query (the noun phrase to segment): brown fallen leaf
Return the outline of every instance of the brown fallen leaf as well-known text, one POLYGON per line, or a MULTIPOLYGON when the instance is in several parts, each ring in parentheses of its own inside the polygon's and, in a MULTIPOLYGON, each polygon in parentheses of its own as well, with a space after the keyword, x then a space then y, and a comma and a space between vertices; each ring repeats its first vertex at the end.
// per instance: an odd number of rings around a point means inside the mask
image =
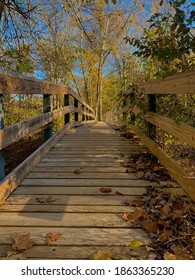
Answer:
POLYGON ((132 206, 139 207, 143 205, 143 201, 140 199, 135 199, 131 201, 129 199, 128 204, 130 206, 132 206))
POLYGON ((179 245, 175 246, 176 245, 172 246, 172 249, 175 255, 177 260, 186 260, 193 259, 193 257, 191 255, 190 251, 188 249, 183 247, 184 246, 179 245))
POLYGON ((144 174, 144 172, 139 172, 135 174, 138 179, 139 179, 143 178, 144 174))
POLYGON ((148 257, 148 260, 155 260, 157 256, 155 253, 150 253, 148 257))
POLYGON ((143 209, 139 207, 139 208, 136 209, 133 215, 133 219, 135 225, 138 221, 143 215, 143 209))
POLYGON ((63 234, 60 234, 56 232, 49 232, 46 237, 47 243, 47 245, 52 245, 53 243, 54 242, 60 239, 62 235, 63 234))
POLYGON ((141 221, 142 228, 149 234, 152 234, 153 232, 153 234, 157 232, 158 228, 157 224, 154 222, 149 218, 148 219, 141 221))
POLYGON ((77 169, 73 172, 78 175, 82 173, 81 172, 80 169, 77 169))
POLYGON ((7 254, 7 259, 10 260, 25 260, 25 257, 22 255, 23 254, 16 251, 8 251, 7 254))
POLYGON ((55 202, 55 199, 52 198, 52 196, 47 196, 49 197, 42 197, 44 198, 38 197, 36 198, 37 202, 39 202, 41 204, 45 204, 55 202))
POLYGON ((115 195, 122 196, 124 195, 120 192, 118 191, 117 191, 116 190, 115 195))
POLYGON ((160 167, 158 165, 155 165, 155 167, 154 165, 152 169, 154 172, 159 171, 160 171, 160 167))
POLYGON ((173 254, 169 252, 166 252, 164 255, 164 260, 176 260, 176 256, 173 254))
POLYGON ((34 245, 34 243, 30 238, 30 234, 29 232, 27 233, 17 233, 13 234, 13 236, 12 237, 15 243, 12 246, 12 248, 16 251, 20 252, 21 251, 26 250, 30 248, 34 245))
POLYGON ((136 170, 140 171, 138 170, 144 170, 146 167, 144 163, 140 163, 136 165, 136 170))
POLYGON ((111 252, 107 252, 100 250, 99 250, 93 254, 90 258, 92 260, 112 260, 113 258, 112 259, 112 254, 111 252))
POLYGON ((100 190, 100 192, 104 193, 108 193, 112 192, 112 189, 111 188, 101 187, 100 190))
POLYGON ((124 221, 126 221, 133 220, 134 214, 133 213, 129 213, 125 212, 125 214, 124 212, 122 217, 124 221))
POLYGON ((161 232, 160 233, 158 236, 158 237, 157 241, 161 243, 163 243, 167 241, 171 241, 170 237, 172 232, 173 231, 167 230, 165 230, 161 232))

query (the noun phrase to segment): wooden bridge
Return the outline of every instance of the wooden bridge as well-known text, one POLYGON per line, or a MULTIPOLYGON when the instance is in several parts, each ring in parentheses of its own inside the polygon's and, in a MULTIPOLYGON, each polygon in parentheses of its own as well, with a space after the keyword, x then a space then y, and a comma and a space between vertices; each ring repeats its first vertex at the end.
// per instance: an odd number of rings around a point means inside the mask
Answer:
MULTIPOLYGON (((59 85, 55 85, 35 80, 9 75, 4 73, 0 74, 1 123, 0 138, 1 157, 0 216, 0 258, 18 258, 41 259, 88 259, 95 254, 114 252, 124 259, 131 258, 147 258, 146 245, 150 246, 151 240, 146 232, 141 228, 122 218, 123 214, 134 211, 135 207, 126 206, 124 202, 133 199, 141 195, 146 191, 146 187, 150 185, 160 188, 158 184, 139 179, 125 164, 134 152, 145 152, 149 148, 160 160, 179 184, 175 190, 181 193, 185 192, 195 201, 195 180, 186 175, 184 171, 154 143, 155 130, 154 125, 161 127, 195 148, 195 128, 182 124, 176 124, 172 120, 155 114, 155 101, 154 94, 160 94, 195 93, 195 72, 193 71, 159 81, 140 85, 138 89, 148 95, 150 99, 149 106, 151 112, 144 117, 153 125, 149 125, 149 133, 153 140, 138 128, 131 124, 129 128, 138 134, 139 138, 126 139, 120 136, 120 132, 113 124, 121 124, 121 119, 134 119, 138 109, 134 105, 126 105, 123 98, 107 113, 107 122, 96 122, 93 110, 90 106, 69 88, 59 85), (9 127, 3 128, 3 95, 16 93, 31 94, 43 94, 44 106, 44 114, 9 127), (4 149, 40 127, 45 127, 44 135, 47 141, 13 171, 4 178, 4 149), (64 107, 55 111, 51 110, 51 97, 55 94, 64 95, 64 107), (52 121, 60 116, 64 116, 64 127, 52 136, 52 121), (142 246, 136 248, 128 246, 135 240, 141 240, 142 246), (26 241, 26 248, 17 250, 17 246, 23 246, 26 241), (74 115, 74 120, 70 120, 72 111, 74 115)), ((133 90, 127 94, 134 96, 135 92, 133 90)))

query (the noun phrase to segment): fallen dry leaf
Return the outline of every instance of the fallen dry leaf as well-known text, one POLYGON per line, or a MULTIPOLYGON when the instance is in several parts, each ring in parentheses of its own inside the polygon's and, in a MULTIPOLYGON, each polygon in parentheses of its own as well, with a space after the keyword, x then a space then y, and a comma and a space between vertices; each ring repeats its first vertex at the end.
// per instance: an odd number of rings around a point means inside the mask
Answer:
POLYGON ((77 169, 73 172, 78 175, 82 173, 81 172, 80 169, 77 169))
POLYGON ((131 242, 129 246, 132 247, 139 247, 144 244, 142 242, 138 240, 135 240, 131 242))
POLYGON ((157 256, 155 253, 151 253, 150 255, 149 253, 148 260, 155 260, 157 256))
POLYGON ((144 177, 144 172, 139 172, 135 174, 138 179, 140 179, 144 177))
POLYGON ((30 234, 29 232, 27 233, 17 233, 13 234, 13 236, 12 237, 15 243, 12 246, 12 248, 16 251, 20 252, 21 251, 26 250, 30 248, 34 245, 34 243, 30 238, 30 234))
POLYGON ((135 199, 131 201, 129 199, 128 204, 130 206, 132 206, 139 207, 143 205, 143 201, 140 199, 135 199))
POLYGON ((111 188, 101 187, 100 190, 100 192, 104 193, 108 193, 112 192, 112 189, 111 188))
POLYGON ((178 245, 176 246, 172 246, 172 249, 175 255, 177 260, 186 260, 193 259, 193 257, 191 255, 190 251, 186 248, 182 247, 184 246, 178 245))
POLYGON ((124 195, 120 192, 118 191, 117 191, 116 190, 115 195, 122 196, 124 195))
POLYGON ((157 232, 158 228, 157 224, 154 222, 149 218, 150 219, 148 219, 141 221, 141 224, 142 226, 148 234, 155 233, 157 232))
POLYGON ((22 255, 23 254, 16 251, 8 251, 7 254, 7 259, 10 260, 23 260, 26 258, 22 255))
POLYGON ((47 196, 49 197, 42 197, 44 198, 38 197, 36 198, 37 202, 39 202, 41 204, 45 204, 55 202, 55 199, 52 198, 52 196, 47 196))
POLYGON ((52 245, 53 243, 54 242, 60 239, 62 235, 63 234, 60 234, 56 232, 49 232, 46 237, 47 243, 47 245, 52 245))
POLYGON ((112 254, 111 252, 107 252, 100 250, 99 250, 93 254, 90 258, 92 260, 112 260, 113 258, 112 259, 112 254))
POLYGON ((126 221, 133 220, 134 214, 132 213, 125 213, 127 212, 123 213, 123 216, 122 217, 124 221, 126 221))
POLYGON ((157 241, 161 243, 163 243, 167 241, 171 241, 171 237, 170 239, 172 231, 168 230, 163 230, 165 231, 161 231, 158 236, 157 241))
POLYGON ((164 255, 164 260, 176 260, 176 256, 173 254, 169 252, 166 252, 164 255))
POLYGON ((133 215, 133 219, 135 225, 142 216, 143 214, 143 209, 139 207, 139 208, 136 209, 133 215))

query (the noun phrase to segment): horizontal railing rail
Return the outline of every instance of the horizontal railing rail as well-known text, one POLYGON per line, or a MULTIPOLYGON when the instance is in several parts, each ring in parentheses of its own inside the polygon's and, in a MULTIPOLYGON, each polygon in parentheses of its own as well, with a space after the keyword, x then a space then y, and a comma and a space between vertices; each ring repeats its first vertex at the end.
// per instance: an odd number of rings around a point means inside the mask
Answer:
POLYGON ((166 154, 155 141, 156 139, 156 129, 159 128, 165 132, 172 135, 184 143, 185 143, 194 148, 195 146, 195 127, 183 123, 179 123, 170 118, 157 114, 157 110, 156 101, 157 95, 163 94, 180 94, 184 95, 189 94, 195 94, 195 71, 190 71, 181 73, 170 76, 163 79, 141 83, 131 88, 124 93, 122 98, 112 108, 106 115, 106 121, 114 124, 123 125, 127 125, 130 130, 138 135, 139 137, 151 151, 161 162, 173 177, 190 196, 195 202, 195 178, 188 176, 184 170, 177 164, 178 163, 166 154), (148 107, 145 113, 139 106, 135 100, 136 95, 146 95, 148 99, 148 107), (143 126, 147 125, 147 133, 142 129, 136 126, 135 127, 136 116, 141 114, 143 126), (125 99, 130 99, 130 104, 126 105, 125 99))
POLYGON ((0 72, 0 202, 3 202, 8 195, 12 192, 33 167, 39 161, 67 130, 74 126, 78 126, 95 120, 94 110, 77 94, 69 87, 62 85, 54 84, 26 77, 5 73, 7 72, 0 72), (43 104, 43 114, 37 116, 4 128, 4 96, 13 94, 32 95, 38 95, 42 96, 43 104), (4 149, 41 128, 44 128, 44 138, 46 142, 28 158, 9 174, 5 177, 5 153, 4 149), (52 106, 53 95, 64 96, 64 107, 53 110, 52 106), (58 118, 64 116, 64 127, 59 131, 53 135, 53 122, 58 118), (74 113, 74 122, 71 118, 71 113, 74 113))

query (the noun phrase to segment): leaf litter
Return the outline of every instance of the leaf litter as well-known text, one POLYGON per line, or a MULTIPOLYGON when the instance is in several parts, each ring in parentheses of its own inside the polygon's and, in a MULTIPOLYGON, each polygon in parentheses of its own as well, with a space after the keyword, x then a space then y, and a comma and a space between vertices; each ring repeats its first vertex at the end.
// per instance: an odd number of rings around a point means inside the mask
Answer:
MULTIPOLYGON (((195 210, 194 205, 190 198, 186 195, 179 195, 167 192, 166 190, 156 189, 153 187, 148 187, 146 193, 140 198, 143 202, 142 206, 137 208, 136 209, 133 214, 128 214, 122 216, 123 220, 131 220, 135 224, 139 224, 149 235, 153 242, 153 248, 155 251, 153 255, 156 255, 155 259, 176 260, 190 260, 195 259, 195 210)), ((124 203, 127 205, 134 206, 134 202, 129 201, 124 203)))
POLYGON ((28 233, 14 233, 12 237, 14 242, 12 245, 13 250, 7 252, 7 259, 16 260, 20 260, 25 259, 25 258, 22 253, 30 248, 34 245, 34 243, 31 238, 30 235, 29 231, 28 233))
POLYGON ((191 199, 186 195, 177 195, 173 188, 178 186, 176 183, 155 156, 148 152, 143 153, 137 153, 131 154, 131 158, 121 165, 135 170, 136 176, 140 179, 159 183, 161 188, 155 188, 149 185, 145 194, 137 199, 124 201, 124 205, 137 207, 134 213, 124 213, 121 218, 125 221, 130 221, 141 226, 149 235, 153 242, 153 246, 148 247, 145 249, 149 252, 147 248, 152 252, 149 254, 148 259, 181 260, 188 260, 195 259, 195 206, 191 199), (170 192, 169 188, 173 189, 173 192, 170 192))

